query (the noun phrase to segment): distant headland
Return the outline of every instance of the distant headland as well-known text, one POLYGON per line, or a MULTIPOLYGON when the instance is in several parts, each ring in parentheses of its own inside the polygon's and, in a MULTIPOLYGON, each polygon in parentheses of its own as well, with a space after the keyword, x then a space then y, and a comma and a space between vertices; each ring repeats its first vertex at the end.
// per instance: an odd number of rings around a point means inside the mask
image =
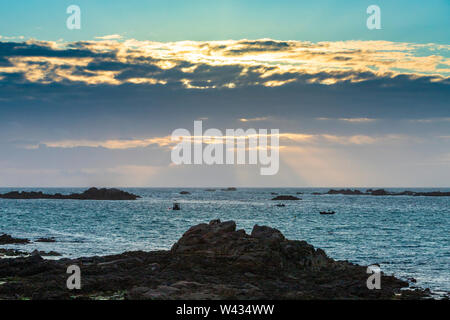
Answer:
POLYGON ((400 192, 390 192, 383 189, 375 189, 377 190, 368 189, 364 192, 356 189, 355 190, 347 189, 343 189, 337 190, 331 189, 324 194, 331 194, 354 195, 362 195, 385 196, 450 196, 450 192, 433 191, 429 192, 420 192, 408 191, 408 190, 400 192))

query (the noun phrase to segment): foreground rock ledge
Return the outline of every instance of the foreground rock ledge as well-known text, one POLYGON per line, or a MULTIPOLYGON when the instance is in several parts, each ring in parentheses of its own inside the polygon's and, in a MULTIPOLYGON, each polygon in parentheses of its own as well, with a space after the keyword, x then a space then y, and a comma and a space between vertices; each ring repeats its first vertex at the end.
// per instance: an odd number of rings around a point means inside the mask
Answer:
POLYGON ((315 248, 304 241, 287 240, 280 231, 269 227, 256 225, 249 236, 244 230, 236 230, 236 224, 232 221, 222 222, 214 220, 207 224, 200 224, 190 228, 173 247, 170 251, 139 252, 127 252, 119 255, 73 259, 45 260, 36 255, 26 258, 0 259, 0 299, 20 299, 24 298, 43 299, 90 299, 102 297, 112 299, 313 299, 420 299, 428 296, 428 292, 420 289, 399 291, 409 284, 392 276, 381 275, 381 290, 369 290, 366 286, 367 275, 365 267, 342 261, 335 261, 327 256, 323 250, 315 248), (82 275, 82 289, 77 291, 66 290, 67 267, 73 264, 80 266, 82 275))

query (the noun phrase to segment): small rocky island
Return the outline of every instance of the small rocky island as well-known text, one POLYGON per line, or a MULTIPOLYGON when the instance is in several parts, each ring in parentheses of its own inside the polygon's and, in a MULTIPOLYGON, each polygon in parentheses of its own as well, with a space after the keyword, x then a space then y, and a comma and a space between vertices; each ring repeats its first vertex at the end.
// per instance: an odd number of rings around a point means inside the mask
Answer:
POLYGON ((61 199, 84 200, 135 200, 141 197, 118 189, 112 188, 103 188, 99 189, 95 188, 91 188, 81 193, 73 193, 68 195, 64 195, 59 193, 53 194, 45 194, 42 192, 23 192, 14 191, 4 194, 0 194, 0 198, 7 199, 61 199))
POLYGON ((409 286, 409 282, 381 273, 381 290, 371 290, 367 289, 367 267, 356 265, 346 261, 336 261, 326 255, 324 251, 316 248, 304 241, 289 240, 278 230, 265 226, 255 225, 250 235, 237 229, 234 221, 213 220, 190 228, 169 251, 146 252, 138 251, 109 256, 72 259, 46 260, 36 253, 29 257, 17 257, 13 259, 0 259, 0 299, 169 299, 390 299, 422 299, 430 296, 430 291, 419 289, 401 290, 409 286), (71 265, 79 265, 82 275, 81 290, 71 290, 66 289, 67 269, 71 265))

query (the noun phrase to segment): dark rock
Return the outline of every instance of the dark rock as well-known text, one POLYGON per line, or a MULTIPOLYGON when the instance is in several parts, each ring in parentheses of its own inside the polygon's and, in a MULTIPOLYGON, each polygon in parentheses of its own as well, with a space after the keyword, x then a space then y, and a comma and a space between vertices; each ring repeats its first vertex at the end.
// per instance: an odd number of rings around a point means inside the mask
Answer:
POLYGON ((19 250, 11 249, 6 249, 0 248, 0 256, 13 257, 17 256, 21 256, 28 255, 27 253, 19 250))
POLYGON ((187 195, 191 193, 187 191, 186 191, 181 191, 180 194, 183 195, 187 195))
POLYGON ((410 278, 407 278, 407 280, 413 283, 416 283, 418 281, 414 278, 412 277, 408 277, 410 278))
POLYGON ((323 215, 331 215, 335 214, 335 211, 320 211, 320 214, 323 215))
POLYGON ((236 191, 238 190, 234 187, 230 187, 225 189, 220 189, 223 191, 236 191))
POLYGON ((329 194, 336 195, 334 194, 351 195, 361 195, 384 196, 437 196, 435 197, 442 196, 450 196, 450 192, 442 192, 438 191, 428 192, 420 192, 408 191, 408 190, 400 192, 390 192, 383 189, 379 189, 375 190, 371 189, 367 189, 365 193, 359 190, 344 189, 338 190, 331 189, 325 194, 329 194))
POLYGON ((45 252, 47 251, 40 251, 36 249, 30 253, 30 255, 35 256, 35 255, 44 257, 45 256, 61 256, 61 254, 57 252, 53 251, 45 252))
POLYGON ((390 195, 390 193, 383 189, 379 189, 377 190, 371 191, 371 193, 369 194, 376 196, 381 196, 390 195))
POLYGON ((65 299, 74 294, 80 299, 87 299, 101 296, 115 300, 120 296, 132 300, 149 299, 263 299, 267 300, 294 299, 419 299, 430 297, 430 293, 421 289, 411 290, 400 290, 408 286, 407 282, 381 273, 382 290, 368 290, 366 286, 367 276, 367 267, 330 259, 322 249, 316 249, 305 241, 287 240, 279 230, 265 226, 255 225, 250 236, 243 230, 236 230, 236 222, 214 220, 189 228, 170 251, 136 252, 128 252, 118 255, 73 259, 45 260, 38 254, 27 258, 0 259, 0 277, 4 283, 0 286, 0 299, 32 298, 37 299, 65 299), (82 270, 82 289, 76 292, 69 292, 65 286, 67 278, 66 270, 68 265, 79 265, 82 270))
POLYGON ((280 195, 276 197, 270 200, 301 200, 300 198, 290 195, 280 195))
POLYGON ((270 239, 283 240, 285 239, 282 233, 278 230, 267 226, 263 226, 255 225, 251 233, 251 237, 261 239, 270 239))
POLYGON ((335 194, 352 195, 360 195, 365 194, 359 190, 344 189, 338 190, 331 189, 325 194, 335 194))
POLYGON ((9 199, 62 199, 85 200, 135 200, 140 197, 136 195, 117 189, 113 188, 109 189, 105 188, 99 189, 95 188, 91 188, 80 194, 75 193, 68 195, 64 195, 57 193, 53 195, 47 194, 40 192, 20 192, 15 191, 3 194, 0 194, 0 198, 9 199))
POLYGON ((2 234, 4 235, 0 235, 0 245, 11 244, 26 244, 30 243, 30 240, 27 239, 15 238, 10 235, 6 234, 2 234))
POLYGON ((52 243, 57 241, 53 238, 37 238, 39 239, 35 240, 35 242, 39 242, 52 243))

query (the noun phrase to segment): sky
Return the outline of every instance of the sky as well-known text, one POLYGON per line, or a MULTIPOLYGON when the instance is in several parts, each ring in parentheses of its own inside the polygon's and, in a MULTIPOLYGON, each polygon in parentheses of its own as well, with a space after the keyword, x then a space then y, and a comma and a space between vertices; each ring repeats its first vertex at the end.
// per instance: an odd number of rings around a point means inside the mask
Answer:
POLYGON ((83 187, 94 186, 183 187, 230 186, 245 187, 450 187, 450 70, 449 20, 450 2, 436 0, 426 1, 229 1, 68 1, 31 0, 0 3, 0 187, 83 187), (169 136, 175 129, 184 128, 193 131, 194 120, 202 120, 204 129, 280 129, 280 169, 275 176, 261 176, 258 165, 174 165, 171 161, 171 151, 174 145, 169 136), (381 29, 369 30, 366 25, 368 5, 377 4, 381 11, 381 29), (74 4, 81 8, 81 29, 68 30, 66 7, 74 4))

